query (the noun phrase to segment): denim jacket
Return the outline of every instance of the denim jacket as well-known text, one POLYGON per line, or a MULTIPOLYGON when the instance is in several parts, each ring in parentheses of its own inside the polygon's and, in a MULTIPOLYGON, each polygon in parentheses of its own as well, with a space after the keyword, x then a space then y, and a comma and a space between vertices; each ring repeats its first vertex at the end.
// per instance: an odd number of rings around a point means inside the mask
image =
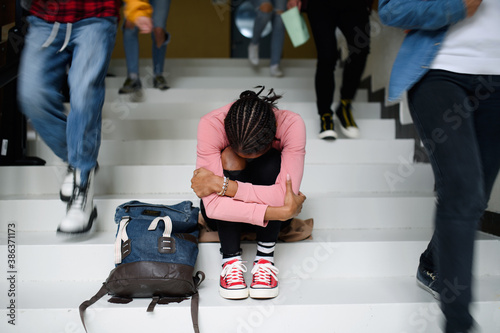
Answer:
POLYGON ((449 26, 458 22, 466 17, 466 10, 463 0, 379 0, 379 15, 382 22, 387 25, 401 28, 409 31, 395 60, 391 74, 388 100, 393 101, 401 99, 404 92, 408 90, 427 73, 441 46, 449 26))

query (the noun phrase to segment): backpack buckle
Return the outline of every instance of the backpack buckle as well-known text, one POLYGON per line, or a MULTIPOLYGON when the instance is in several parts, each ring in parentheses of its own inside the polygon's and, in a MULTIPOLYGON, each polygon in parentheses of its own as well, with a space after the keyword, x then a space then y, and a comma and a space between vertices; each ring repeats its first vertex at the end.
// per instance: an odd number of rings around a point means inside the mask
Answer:
POLYGON ((158 238, 158 249, 159 253, 166 254, 171 254, 176 252, 176 246, 175 239, 172 237, 162 237, 158 238))

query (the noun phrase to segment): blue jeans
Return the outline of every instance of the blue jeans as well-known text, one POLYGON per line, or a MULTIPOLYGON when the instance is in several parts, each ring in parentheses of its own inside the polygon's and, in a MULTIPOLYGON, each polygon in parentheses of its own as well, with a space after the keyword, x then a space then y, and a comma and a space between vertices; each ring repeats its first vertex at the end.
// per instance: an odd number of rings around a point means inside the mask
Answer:
POLYGON ((276 11, 284 12, 286 9, 286 0, 252 0, 256 7, 257 13, 254 25, 251 43, 254 44, 259 44, 262 33, 268 22, 272 19, 271 49, 271 56, 270 65, 278 65, 281 59, 285 34, 285 28, 280 14, 276 13, 276 11), (262 3, 271 3, 273 6, 273 11, 269 13, 262 12, 259 8, 262 3))
MULTIPOLYGON (((128 75, 134 74, 139 75, 139 51, 138 28, 136 27, 130 29, 123 27, 123 40, 127 66, 128 75)), ((153 14, 152 19, 154 28, 160 28, 165 29, 171 0, 150 0, 150 3, 153 8, 153 14)), ((166 54, 167 42, 163 43, 159 48, 156 45, 154 33, 153 31, 151 34, 153 42, 152 48, 153 70, 155 76, 163 74, 165 57, 166 54)))
POLYGON ((430 248, 435 252, 433 256, 436 263, 439 280, 439 289, 443 312, 447 321, 446 332, 466 332, 471 326, 473 321, 470 313, 472 268, 474 239, 478 223, 487 205, 492 188, 500 167, 500 76, 459 74, 441 70, 431 70, 408 93, 410 109, 415 125, 429 155, 435 178, 437 199, 435 221, 435 230, 430 248))
POLYGON ((111 54, 115 43, 117 19, 113 17, 84 19, 73 24, 67 46, 61 51, 69 25, 61 24, 53 41, 48 46, 44 45, 53 31, 54 25, 31 15, 28 19, 30 25, 21 58, 18 83, 18 100, 22 111, 31 121, 35 129, 46 143, 58 157, 72 166, 81 170, 81 186, 86 185, 89 171, 96 166, 101 139, 101 126, 102 110, 105 94, 105 79, 111 54), (61 91, 68 67, 71 64, 68 74, 71 112, 66 116, 61 91))

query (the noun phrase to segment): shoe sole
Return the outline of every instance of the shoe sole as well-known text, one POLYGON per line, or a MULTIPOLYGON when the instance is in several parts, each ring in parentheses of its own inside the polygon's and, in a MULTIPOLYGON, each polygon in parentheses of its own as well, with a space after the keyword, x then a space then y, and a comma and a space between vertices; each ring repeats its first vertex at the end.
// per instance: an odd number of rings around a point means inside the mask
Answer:
POLYGON ((325 130, 327 131, 320 132, 318 136, 320 139, 329 140, 336 140, 337 138, 337 134, 335 131, 331 130, 325 130))
POLYGON ((417 279, 416 281, 418 286, 424 290, 432 295, 435 299, 439 301, 440 300, 440 296, 438 292, 435 291, 423 283, 421 281, 417 279))
POLYGON ((276 288, 250 288, 250 289, 249 293, 251 298, 258 299, 265 299, 274 298, 278 296, 279 292, 279 287, 274 287, 276 288))
POLYGON ((221 287, 219 287, 219 292, 220 296, 226 299, 235 299, 233 300, 239 299, 243 299, 248 298, 249 295, 248 288, 240 289, 228 289, 221 287))
POLYGON ((349 138, 350 138, 354 139, 359 138, 360 133, 358 128, 354 127, 345 128, 342 124, 337 115, 335 115, 335 119, 337 122, 343 135, 349 138))
POLYGON ((84 229, 77 231, 72 231, 70 232, 61 230, 59 226, 56 233, 59 235, 73 236, 85 234, 90 231, 93 225, 93 223, 97 217, 97 210, 95 206, 89 218, 89 221, 87 225, 84 229))
POLYGON ((71 198, 71 196, 67 196, 63 195, 60 191, 59 195, 60 193, 60 200, 64 202, 69 202, 71 198))
POLYGON ((142 89, 141 89, 129 94, 130 98, 129 98, 131 102, 142 102, 144 99, 144 94, 142 89))

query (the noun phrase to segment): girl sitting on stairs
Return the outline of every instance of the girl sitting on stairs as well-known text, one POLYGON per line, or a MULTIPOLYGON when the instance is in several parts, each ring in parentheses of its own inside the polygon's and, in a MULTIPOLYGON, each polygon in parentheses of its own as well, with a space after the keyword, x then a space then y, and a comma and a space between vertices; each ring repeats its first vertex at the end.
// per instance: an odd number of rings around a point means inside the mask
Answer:
POLYGON ((272 298, 278 296, 278 270, 274 264, 274 250, 282 222, 290 220, 300 213, 305 197, 299 190, 303 174, 305 153, 305 126, 301 116, 290 111, 277 109, 275 102, 279 97, 270 89, 268 96, 260 96, 265 87, 260 87, 260 92, 244 91, 237 101, 215 110, 202 117, 198 128, 197 161, 191 182, 193 191, 202 199, 200 205, 202 215, 209 227, 218 231, 221 244, 222 264, 219 292, 222 297, 229 299, 258 298, 272 298), (248 289, 243 274, 247 269, 242 260, 242 250, 239 245, 242 231, 256 231, 257 254, 253 264, 251 285, 248 289))

